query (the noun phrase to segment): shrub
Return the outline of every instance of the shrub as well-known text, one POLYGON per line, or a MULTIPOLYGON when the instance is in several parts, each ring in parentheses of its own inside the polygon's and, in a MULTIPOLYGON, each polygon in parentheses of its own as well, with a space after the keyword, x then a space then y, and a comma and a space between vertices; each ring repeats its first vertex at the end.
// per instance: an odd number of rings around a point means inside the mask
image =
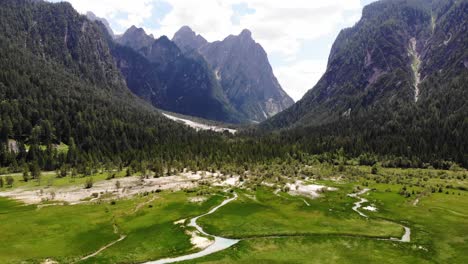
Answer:
POLYGON ((87 179, 84 186, 86 188, 84 189, 89 189, 93 187, 93 177, 92 179, 91 177, 87 179))

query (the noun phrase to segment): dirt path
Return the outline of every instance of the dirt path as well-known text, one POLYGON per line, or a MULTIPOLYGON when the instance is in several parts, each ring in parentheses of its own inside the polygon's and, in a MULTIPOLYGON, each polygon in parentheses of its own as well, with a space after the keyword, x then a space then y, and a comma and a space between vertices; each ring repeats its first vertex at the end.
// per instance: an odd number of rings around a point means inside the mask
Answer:
MULTIPOLYGON (((109 248, 115 244, 125 239, 126 235, 120 233, 120 231, 116 223, 115 224, 115 219, 113 219, 113 225, 114 233, 120 235, 119 239, 115 240, 104 246, 95 252, 80 259, 79 261, 82 261, 96 256, 105 250, 109 248)), ((147 205, 151 203, 159 197, 154 196, 150 199, 137 205, 133 211, 132 210, 131 214, 135 214, 137 212, 142 208, 147 205)))
POLYGON ((86 260, 90 258, 94 257, 101 253, 103 251, 107 249, 117 243, 125 239, 126 237, 126 235, 121 235, 119 239, 108 244, 104 246, 97 251, 91 254, 80 259, 80 261, 86 260))
POLYGON ((133 211, 132 214, 134 214, 140 210, 142 208, 147 205, 148 205, 157 199, 159 197, 153 196, 151 199, 143 203, 138 204, 133 211))

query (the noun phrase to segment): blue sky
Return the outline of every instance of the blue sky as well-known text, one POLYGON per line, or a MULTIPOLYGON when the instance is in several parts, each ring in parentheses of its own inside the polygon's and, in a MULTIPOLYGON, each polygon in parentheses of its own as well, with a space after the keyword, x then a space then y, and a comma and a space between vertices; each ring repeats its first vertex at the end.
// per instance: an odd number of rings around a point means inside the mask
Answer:
POLYGON ((133 25, 143 28, 156 37, 166 35, 171 38, 180 27, 187 25, 210 41, 221 40, 231 34, 237 35, 245 28, 251 30, 254 39, 264 47, 267 52, 275 74, 283 88, 296 102, 310 89, 314 86, 325 70, 330 49, 334 40, 342 28, 353 26, 360 18, 363 6, 375 0, 222 0, 73 0, 69 0, 78 12, 85 13, 90 10, 100 17, 106 18, 116 33, 122 33, 128 28, 133 25))

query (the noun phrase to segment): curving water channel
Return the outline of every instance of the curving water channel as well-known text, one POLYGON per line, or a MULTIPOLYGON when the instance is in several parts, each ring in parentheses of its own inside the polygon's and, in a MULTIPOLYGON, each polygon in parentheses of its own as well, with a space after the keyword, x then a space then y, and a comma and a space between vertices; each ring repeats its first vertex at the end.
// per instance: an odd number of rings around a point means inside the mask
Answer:
MULTIPOLYGON (((360 195, 362 195, 370 191, 370 189, 364 189, 357 193, 348 194, 349 197, 351 197, 359 199, 359 201, 355 202, 353 207, 352 209, 356 212, 363 217, 368 218, 370 218, 365 214, 363 213, 359 210, 362 206, 362 204, 368 202, 368 200, 364 198, 360 197, 360 195)), ((397 238, 381 239, 383 240, 387 240, 401 242, 410 242, 411 230, 409 227, 399 224, 404 228, 405 232, 401 239, 397 238)), ((396 222, 388 221, 394 223, 396 222)))
MULTIPOLYGON (((230 239, 224 238, 211 235, 205 232, 202 227, 197 224, 197 220, 205 216, 212 214, 222 207, 238 198, 237 193, 234 193, 234 197, 225 200, 219 205, 215 207, 207 213, 204 214, 191 219, 188 225, 195 228, 202 234, 206 236, 210 237, 214 239, 214 243, 209 246, 203 250, 199 252, 182 256, 157 260, 144 263, 145 264, 160 264, 173 263, 181 261, 196 259, 202 257, 224 250, 240 242, 242 240, 230 239)), ((368 218, 368 216, 359 210, 364 203, 368 202, 368 200, 359 196, 361 196, 371 190, 369 189, 365 189, 357 193, 348 194, 348 196, 359 199, 359 201, 355 202, 352 209, 356 212, 363 217, 368 218)), ((401 239, 396 238, 382 239, 383 240, 395 241, 400 242, 410 242, 410 238, 411 232, 410 228, 403 225, 400 225, 404 228, 405 232, 401 239)))
POLYGON ((205 232, 202 227, 197 224, 197 220, 202 217, 212 214, 222 207, 238 198, 237 193, 234 193, 234 197, 225 200, 219 205, 215 207, 207 213, 196 217, 191 219, 188 225, 197 229, 201 233, 214 239, 214 243, 209 246, 203 250, 199 252, 182 256, 157 260, 144 263, 145 264, 159 264, 172 263, 181 261, 190 260, 198 258, 212 254, 216 252, 221 251, 230 247, 238 243, 241 240, 223 238, 211 235, 205 232))

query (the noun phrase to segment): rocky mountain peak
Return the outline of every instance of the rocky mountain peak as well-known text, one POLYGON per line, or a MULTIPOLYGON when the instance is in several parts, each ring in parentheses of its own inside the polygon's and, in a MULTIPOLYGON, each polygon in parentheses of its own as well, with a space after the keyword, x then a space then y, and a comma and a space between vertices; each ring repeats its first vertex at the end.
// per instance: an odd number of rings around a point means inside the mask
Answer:
POLYGON ((153 43, 155 40, 153 36, 151 35, 146 34, 145 30, 143 28, 139 28, 133 25, 133 26, 128 29, 122 36, 116 39, 117 42, 122 45, 130 47, 137 51, 141 50, 141 49, 150 47, 153 43))
POLYGON ((245 29, 240 33, 239 37, 241 37, 243 39, 252 39, 253 41, 252 36, 252 32, 250 30, 246 29, 245 29))
POLYGON ((183 26, 180 30, 176 32, 173 38, 173 40, 179 47, 179 48, 185 52, 188 52, 193 50, 197 50, 208 43, 208 41, 200 35, 195 33, 191 28, 187 26, 183 26))
POLYGON ((220 83, 227 97, 234 107, 248 119, 254 121, 262 121, 282 111, 292 105, 294 102, 282 89, 274 74, 266 53, 260 44, 256 43, 252 36, 252 32, 246 28, 238 35, 230 35, 222 41, 218 41, 211 43, 207 42, 202 36, 196 34, 193 30, 184 25, 175 35, 173 40, 184 53, 198 51, 208 63, 214 71, 216 77, 220 83))
POLYGON ((219 78, 222 86, 229 99, 238 110, 253 121, 262 121, 273 116, 291 106, 294 102, 284 91, 274 75, 273 70, 268 60, 267 54, 260 44, 256 43, 252 36, 251 31, 245 29, 237 36, 232 35, 221 41, 211 43, 201 48, 200 52, 214 69, 216 69, 216 74, 219 78))

